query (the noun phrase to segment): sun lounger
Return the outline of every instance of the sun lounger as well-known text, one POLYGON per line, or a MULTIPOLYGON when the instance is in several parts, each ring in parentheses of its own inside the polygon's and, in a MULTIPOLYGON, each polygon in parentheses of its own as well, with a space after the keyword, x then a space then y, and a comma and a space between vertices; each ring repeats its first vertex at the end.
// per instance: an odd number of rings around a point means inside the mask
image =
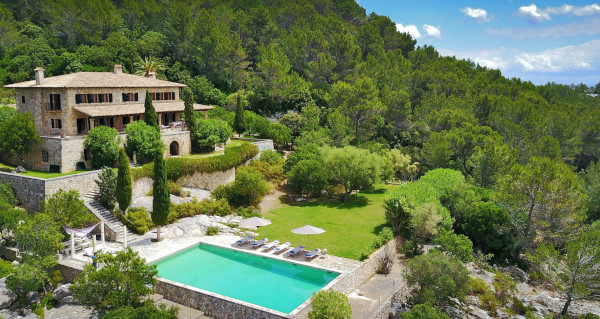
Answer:
POLYGON ((311 251, 306 253, 305 258, 308 260, 314 259, 316 257, 320 255, 322 249, 316 248, 311 251))
POLYGON ((280 241, 278 240, 276 240, 269 243, 268 243, 262 247, 263 249, 263 251, 268 251, 274 248, 280 244, 280 241))
POLYGON ((283 243, 285 244, 278 245, 275 249, 274 253, 277 254, 283 253, 284 252, 289 249, 289 247, 292 245, 288 242, 283 243))
POLYGON ((289 250, 289 255, 291 256, 299 253, 303 251, 304 251, 305 246, 301 245, 295 248, 290 251, 289 250))
POLYGON ((238 246, 242 245, 250 241, 251 240, 255 239, 254 238, 254 237, 250 235, 245 237, 244 237, 238 240, 236 243, 238 246))
POLYGON ((257 249, 262 246, 268 242, 268 238, 264 238, 260 240, 255 242, 251 245, 253 249, 257 249))

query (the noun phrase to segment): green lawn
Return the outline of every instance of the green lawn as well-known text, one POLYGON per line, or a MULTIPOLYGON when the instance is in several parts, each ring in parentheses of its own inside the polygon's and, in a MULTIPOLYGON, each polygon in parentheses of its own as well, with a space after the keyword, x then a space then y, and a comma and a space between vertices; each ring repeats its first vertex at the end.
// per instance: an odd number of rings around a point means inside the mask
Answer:
MULTIPOLYGON (((48 179, 58 177, 77 174, 89 171, 92 171, 96 169, 91 169, 87 170, 83 170, 64 173, 54 173, 46 171, 29 170, 25 173, 19 173, 19 175, 48 179)), ((10 172, 16 167, 6 164, 0 163, 0 171, 6 172, 10 172)))
POLYGON ((352 196, 348 202, 343 203, 338 200, 333 200, 296 204, 285 204, 280 207, 266 213, 264 217, 272 221, 271 225, 259 228, 260 238, 266 237, 272 240, 278 239, 282 242, 288 241, 293 245, 307 245, 307 236, 291 233, 291 229, 297 228, 308 224, 325 229, 326 233, 315 235, 310 235, 310 244, 309 249, 318 248, 327 248, 329 253, 337 256, 359 260, 363 251, 368 248, 378 232, 386 223, 383 204, 384 192, 393 186, 389 185, 377 184, 372 191, 359 193, 358 197, 352 196))
MULTIPOLYGON (((220 151, 216 151, 204 153, 200 153, 187 155, 183 155, 182 157, 191 158, 203 158, 217 155, 221 155, 225 153, 223 150, 218 150, 220 151)), ((225 146, 226 149, 233 147, 234 147, 249 143, 249 142, 245 141, 235 140, 231 140, 231 143, 225 146)))

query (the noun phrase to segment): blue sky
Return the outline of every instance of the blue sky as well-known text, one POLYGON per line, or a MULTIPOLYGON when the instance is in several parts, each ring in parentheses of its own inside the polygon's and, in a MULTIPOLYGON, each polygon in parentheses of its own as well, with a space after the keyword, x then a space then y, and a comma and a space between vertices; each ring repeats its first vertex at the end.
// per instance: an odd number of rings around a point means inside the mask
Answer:
POLYGON ((579 83, 594 85, 600 81, 600 6, 597 2, 575 1, 523 1, 499 0, 495 1, 403 0, 359 0, 358 3, 365 8, 368 14, 372 12, 390 17, 396 24, 398 30, 409 33, 418 40, 418 45, 432 45, 442 54, 468 59, 487 67, 500 69, 506 77, 518 77, 540 85, 550 81, 564 84, 579 83))

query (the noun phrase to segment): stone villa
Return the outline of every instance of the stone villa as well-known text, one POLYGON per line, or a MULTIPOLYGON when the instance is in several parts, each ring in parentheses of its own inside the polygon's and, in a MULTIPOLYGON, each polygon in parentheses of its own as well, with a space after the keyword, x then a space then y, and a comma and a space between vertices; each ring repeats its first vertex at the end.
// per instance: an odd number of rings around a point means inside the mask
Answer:
MULTIPOLYGON (((146 90, 150 91, 161 129, 161 137, 166 147, 165 156, 185 155, 191 152, 190 134, 183 125, 181 115, 184 109, 184 102, 179 100, 179 89, 186 85, 157 79, 153 73, 146 77, 123 73, 121 65, 114 65, 114 72, 81 72, 45 78, 43 68, 35 68, 35 80, 7 85, 4 87, 15 89, 16 107, 20 113, 31 112, 42 140, 38 150, 26 155, 26 165, 32 169, 59 172, 68 172, 90 168, 90 155, 84 146, 84 137, 90 129, 100 125, 114 127, 122 134, 126 124, 143 119, 146 90)), ((195 111, 204 111, 205 119, 212 106, 194 104, 195 111)), ((13 158, 3 158, 8 162, 19 163, 13 158)))

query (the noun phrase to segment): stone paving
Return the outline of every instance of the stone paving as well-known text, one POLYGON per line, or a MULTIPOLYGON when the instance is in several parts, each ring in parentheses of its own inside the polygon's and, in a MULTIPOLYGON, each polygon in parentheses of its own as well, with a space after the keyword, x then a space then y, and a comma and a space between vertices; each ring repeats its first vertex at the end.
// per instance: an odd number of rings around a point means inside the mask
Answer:
POLYGON ((402 261, 396 256, 391 272, 387 275, 375 275, 348 296, 352 309, 352 319, 363 319, 372 318, 372 316, 396 291, 406 286, 402 276, 404 268, 402 261))

